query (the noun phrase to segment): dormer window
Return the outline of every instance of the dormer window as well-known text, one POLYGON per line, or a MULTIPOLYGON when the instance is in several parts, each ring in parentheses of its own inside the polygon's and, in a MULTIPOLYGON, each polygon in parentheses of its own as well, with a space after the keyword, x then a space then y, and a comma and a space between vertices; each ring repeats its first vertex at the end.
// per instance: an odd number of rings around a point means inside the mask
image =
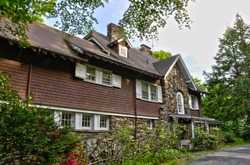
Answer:
POLYGON ((123 57, 127 58, 127 56, 128 48, 126 46, 120 45, 119 46, 119 55, 123 57))

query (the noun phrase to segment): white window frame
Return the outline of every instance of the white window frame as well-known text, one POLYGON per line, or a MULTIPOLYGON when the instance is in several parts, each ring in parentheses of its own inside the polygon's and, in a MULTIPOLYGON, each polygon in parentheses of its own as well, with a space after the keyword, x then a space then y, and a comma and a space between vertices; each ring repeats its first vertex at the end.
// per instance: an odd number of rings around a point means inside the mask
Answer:
POLYGON ((57 125, 61 128, 63 127, 62 122, 62 113, 72 113, 74 118, 74 122, 73 124, 72 122, 70 127, 77 131, 85 130, 100 131, 108 131, 110 128, 110 116, 108 115, 102 115, 87 113, 76 112, 68 111, 63 111, 55 110, 54 113, 54 120, 57 125), (83 115, 87 115, 91 116, 90 125, 91 126, 86 127, 82 125, 82 123, 83 115), (105 117, 106 119, 106 127, 101 127, 101 117, 105 117))
POLYGON ((150 100, 153 101, 158 102, 159 101, 158 94, 158 86, 153 84, 150 84, 150 100), (156 91, 155 92, 155 99, 152 98, 152 87, 154 87, 156 91))
POLYGON ((63 122, 63 118, 62 120, 63 116, 63 113, 68 113, 72 115, 70 121, 71 119, 70 124, 70 126, 68 126, 74 129, 75 129, 75 127, 76 117, 74 112, 66 111, 56 111, 54 112, 55 116, 57 114, 59 114, 57 121, 55 119, 55 122, 57 122, 58 126, 63 127, 64 127, 63 122))
POLYGON ((177 112, 179 114, 185 114, 184 102, 184 98, 182 93, 181 92, 177 92, 176 94, 176 98, 177 112), (181 107, 178 106, 181 105, 181 107))
POLYGON ((94 115, 93 114, 81 113, 81 116, 80 121, 78 121, 80 125, 80 129, 89 130, 93 129, 94 121, 94 115), (83 119, 84 115, 89 116, 90 116, 90 126, 86 127, 88 126, 83 126, 83 119))
POLYGON ((198 97, 194 95, 189 94, 191 95, 189 96, 190 102, 190 108, 193 110, 199 110, 199 104, 198 97))
POLYGON ((87 65, 86 66, 86 81, 93 82, 97 82, 97 68, 93 66, 87 65), (96 80, 89 79, 89 76, 94 76, 88 73, 88 69, 94 69, 94 75, 95 73, 94 78, 96 80))
POLYGON ((75 72, 75 77, 82 79, 87 82, 101 85, 110 87, 114 87, 121 88, 122 86, 122 77, 119 75, 112 73, 112 71, 105 69, 94 66, 88 64, 84 64, 76 63, 75 72), (91 75, 94 76, 95 78, 95 80, 89 79, 88 76, 89 78, 88 74, 90 75, 88 72, 88 69, 91 68, 95 70, 95 75, 91 75), (110 83, 106 83, 102 80, 104 80, 104 72, 106 72, 110 73, 110 83))
POLYGON ((113 77, 112 79, 112 72, 107 70, 102 70, 102 74, 101 78, 102 80, 101 81, 103 82, 100 82, 104 85, 112 86, 113 82, 112 84, 113 77), (104 77, 105 73, 104 75, 105 72, 109 74, 110 77, 108 78, 110 78, 109 83, 108 83, 104 81, 104 77))
POLYGON ((150 93, 150 84, 144 81, 141 82, 141 87, 142 99, 146 100, 150 100, 150 96, 151 98, 150 93), (144 88, 148 91, 146 91, 147 97, 146 99, 143 94, 145 93, 143 91, 144 85, 146 85, 146 88, 144 88))
POLYGON ((140 80, 136 80, 136 98, 146 101, 160 103, 162 103, 162 90, 161 86, 146 81, 140 80), (148 98, 143 97, 143 84, 147 84, 147 92, 148 98), (151 90, 152 86, 156 87, 156 99, 152 99, 151 93, 152 89, 151 90))
POLYGON ((119 50, 119 56, 126 58, 127 58, 128 54, 128 48, 126 46, 120 45, 118 46, 119 50))
POLYGON ((94 130, 100 130, 98 131, 104 130, 102 131, 106 130, 105 131, 109 130, 109 127, 110 123, 109 125, 110 121, 109 116, 103 115, 95 115, 94 118, 95 118, 94 121, 94 130), (106 121, 106 126, 108 127, 100 127, 100 122, 101 116, 105 116, 107 120, 106 121))

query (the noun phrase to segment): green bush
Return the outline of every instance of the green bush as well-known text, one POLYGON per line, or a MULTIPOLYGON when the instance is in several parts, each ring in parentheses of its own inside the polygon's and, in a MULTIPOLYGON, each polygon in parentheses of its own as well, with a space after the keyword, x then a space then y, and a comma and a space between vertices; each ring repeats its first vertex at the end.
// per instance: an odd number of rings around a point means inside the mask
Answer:
POLYGON ((23 102, 15 92, 11 90, 8 84, 8 78, 0 73, 0 100, 3 101, 0 105, 0 164, 44 164, 55 163, 60 162, 66 159, 65 155, 70 152, 77 148, 79 144, 79 138, 67 128, 59 129, 55 124, 53 120, 53 115, 51 115, 51 111, 34 108, 30 107, 26 102, 23 102))
POLYGON ((116 129, 97 140, 97 146, 93 147, 89 154, 91 158, 90 162, 94 164, 98 162, 103 162, 104 164, 119 165, 137 165, 144 164, 142 165, 159 164, 165 161, 169 160, 178 159, 179 157, 184 155, 184 153, 177 149, 179 141, 178 137, 179 131, 171 131, 169 126, 166 122, 162 121, 157 123, 155 129, 147 129, 146 125, 142 129, 138 130, 137 134, 137 138, 134 138, 134 129, 128 126, 130 125, 126 123, 122 124, 120 129, 116 129))
POLYGON ((227 143, 232 143, 236 142, 237 138, 237 137, 233 131, 225 131, 223 132, 224 134, 224 142, 227 143))
POLYGON ((155 153, 149 152, 146 153, 142 155, 139 155, 133 159, 129 159, 124 161, 122 164, 123 165, 157 165, 171 161, 175 160, 180 159, 187 156, 187 154, 186 153, 176 149, 164 149, 166 150, 161 150, 155 153))
POLYGON ((250 125, 249 124, 245 124, 243 129, 242 130, 241 136, 245 141, 249 141, 250 139, 250 125))
POLYGON ((197 151, 212 150, 217 149, 223 142, 223 137, 221 132, 220 129, 216 128, 210 129, 210 133, 208 133, 201 128, 196 128, 195 131, 195 137, 196 138, 192 139, 193 146, 193 150, 197 151))

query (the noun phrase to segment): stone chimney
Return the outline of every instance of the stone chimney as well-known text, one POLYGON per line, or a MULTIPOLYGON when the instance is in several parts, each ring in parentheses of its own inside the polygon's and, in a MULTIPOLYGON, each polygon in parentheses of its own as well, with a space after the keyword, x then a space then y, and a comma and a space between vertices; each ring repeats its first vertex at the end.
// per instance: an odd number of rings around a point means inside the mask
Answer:
POLYGON ((144 52, 148 54, 152 55, 152 52, 151 47, 148 46, 144 44, 141 44, 140 47, 140 51, 144 52))
POLYGON ((121 27, 113 23, 109 23, 111 24, 108 24, 107 29, 107 35, 110 42, 112 42, 119 39, 124 38, 124 35, 121 27))

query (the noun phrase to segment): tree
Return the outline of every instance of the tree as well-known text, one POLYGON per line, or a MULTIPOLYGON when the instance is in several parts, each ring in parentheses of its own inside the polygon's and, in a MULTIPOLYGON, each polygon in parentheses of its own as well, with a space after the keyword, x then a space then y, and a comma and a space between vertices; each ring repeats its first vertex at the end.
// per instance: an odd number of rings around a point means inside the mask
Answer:
POLYGON ((173 55, 169 52, 162 50, 158 50, 160 51, 155 51, 153 52, 153 56, 157 59, 162 60, 166 59, 172 56, 173 55))
POLYGON ((206 85, 198 78, 194 77, 192 78, 195 84, 198 88, 200 91, 206 92, 207 90, 206 85))
MULTIPOLYGON (((224 34, 222 39, 220 41, 219 50, 215 58, 217 64, 212 67, 212 73, 206 73, 207 77, 208 90, 209 94, 206 98, 204 102, 205 106, 204 110, 207 115, 214 117, 224 122, 226 127, 231 127, 228 129, 234 130, 234 132, 245 137, 245 133, 250 131, 249 127, 250 125, 250 64, 250 26, 244 23, 243 19, 237 14, 236 19, 233 27, 229 27, 224 34)), ((248 138, 249 138, 249 133, 247 134, 248 138)))
MULTIPOLYGON (((46 0, 48 1, 40 0, 2 0, 0 2, 0 17, 5 16, 15 23, 19 26, 15 30, 19 35, 23 36, 25 29, 25 25, 44 17, 55 18, 57 19, 56 26, 57 26, 64 31, 76 34, 86 34, 98 20, 94 17, 94 11, 99 7, 105 6, 108 0, 46 0)), ((119 23, 124 29, 129 38, 133 36, 143 39, 149 39, 157 36, 158 29, 166 26, 167 20, 171 15, 176 20, 179 25, 186 26, 190 26, 190 19, 187 10, 188 5, 191 0, 170 0, 172 1, 164 0, 129 0, 130 5, 124 14, 119 23)))
MULTIPOLYGON (((44 16, 45 16, 50 13, 53 12, 56 1, 57 0, 45 0, 47 1, 41 0, 35 0, 37 1, 31 0, 1 0, 0 3, 0 18, 3 17, 9 18, 11 21, 17 24, 17 26, 13 27, 7 27, 14 35, 18 35, 23 41, 26 37, 25 33, 27 24, 28 24, 34 21, 41 20, 43 15, 44 16)), ((3 29, 0 28, 0 30, 5 30, 3 29)))
POLYGON ((80 144, 78 136, 73 133, 67 128, 58 128, 53 120, 53 116, 49 110, 39 109, 30 107, 26 102, 23 102, 15 92, 11 90, 8 84, 8 79, 4 75, 0 73, 0 101, 1 99, 0 109, 0 164, 49 164, 61 162, 65 159, 65 154, 73 151, 80 144))

